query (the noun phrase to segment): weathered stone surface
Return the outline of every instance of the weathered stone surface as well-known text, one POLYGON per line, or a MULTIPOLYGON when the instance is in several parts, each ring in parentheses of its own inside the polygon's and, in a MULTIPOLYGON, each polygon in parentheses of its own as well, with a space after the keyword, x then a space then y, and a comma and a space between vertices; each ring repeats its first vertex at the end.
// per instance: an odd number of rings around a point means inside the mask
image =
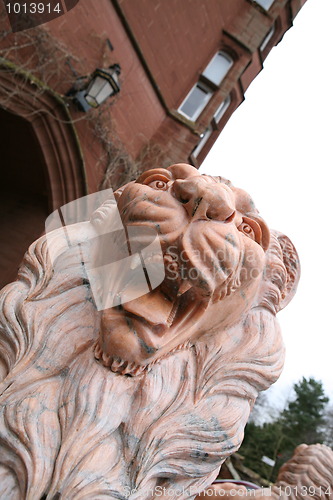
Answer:
POLYGON ((231 497, 236 500, 240 500, 247 496, 258 498, 270 498, 274 500, 288 500, 312 499, 316 500, 333 498, 333 452, 331 448, 321 444, 310 445, 302 444, 296 448, 293 457, 282 466, 278 475, 277 482, 269 488, 253 490, 247 494, 245 487, 233 483, 215 484, 196 498, 202 500, 208 496, 212 498, 231 497))
POLYGON ((285 500, 289 498, 293 500, 305 498, 321 499, 333 498, 333 453, 332 449, 324 445, 319 444, 311 445, 303 444, 297 447, 292 458, 282 466, 279 472, 276 484, 272 488, 272 498, 276 499, 281 498, 285 500))
MULTIPOLYGON (((0 497, 8 499, 96 499, 128 497, 132 500, 165 497, 175 487, 184 491, 178 498, 193 498, 214 480, 224 459, 239 448, 249 413, 259 391, 266 389, 278 378, 283 366, 284 350, 275 314, 292 299, 299 277, 299 265, 296 251, 287 237, 268 228, 247 193, 234 187, 226 179, 200 175, 193 167, 179 163, 167 169, 156 169, 143 173, 136 182, 128 184, 116 193, 122 223, 129 228, 153 228, 158 231, 166 273, 163 282, 149 294, 100 312, 96 309, 84 266, 78 259, 78 247, 84 254, 86 242, 113 216, 107 203, 94 213, 90 222, 80 223, 68 229, 72 246, 66 247, 58 230, 38 240, 29 248, 16 281, 4 288, 1 294, 0 419, 0 497), (48 244, 56 258, 50 263, 48 244)), ((91 257, 93 262, 106 249, 101 246, 91 257)))

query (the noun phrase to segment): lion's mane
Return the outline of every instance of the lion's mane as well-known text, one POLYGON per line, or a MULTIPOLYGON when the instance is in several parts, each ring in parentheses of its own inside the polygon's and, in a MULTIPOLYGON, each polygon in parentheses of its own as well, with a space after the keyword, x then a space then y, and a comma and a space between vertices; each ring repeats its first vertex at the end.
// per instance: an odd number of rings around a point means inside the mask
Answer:
POLYGON ((303 444, 296 448, 295 452, 292 458, 281 467, 278 475, 277 482, 273 488, 273 495, 279 498, 295 500, 303 498, 312 498, 316 500, 323 498, 333 498, 333 450, 327 446, 321 444, 307 445, 303 444))
POLYGON ((151 489, 164 486, 169 488, 175 482, 184 491, 178 498, 192 498, 213 481, 223 460, 238 449, 243 437, 243 430, 258 392, 267 389, 279 376, 283 365, 284 349, 274 312, 278 307, 278 296, 286 281, 286 272, 278 234, 272 234, 272 251, 267 252, 267 268, 275 267, 273 292, 270 286, 263 288, 262 297, 239 324, 228 330, 202 337, 192 345, 178 349, 156 363, 138 377, 128 377, 113 373, 94 360, 93 347, 98 337, 99 315, 95 309, 84 271, 76 261, 76 253, 71 249, 61 254, 56 263, 54 273, 48 258, 46 238, 42 237, 31 246, 24 259, 17 281, 4 288, 1 294, 0 341, 0 443, 2 450, 0 461, 0 496, 8 500, 67 499, 151 499, 151 489))

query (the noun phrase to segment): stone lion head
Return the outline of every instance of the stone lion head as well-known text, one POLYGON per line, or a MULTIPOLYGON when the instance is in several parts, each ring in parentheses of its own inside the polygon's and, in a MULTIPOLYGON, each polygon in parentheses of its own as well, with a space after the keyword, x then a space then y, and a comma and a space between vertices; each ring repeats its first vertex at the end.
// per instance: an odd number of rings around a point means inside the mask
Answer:
MULTIPOLYGON (((110 308, 102 313, 100 336, 96 349, 96 358, 116 372, 131 374, 141 373, 143 369, 182 344, 193 342, 203 334, 232 327, 252 307, 262 283, 267 251, 270 243, 270 231, 247 192, 234 187, 227 179, 199 174, 193 166, 178 163, 166 169, 157 168, 145 172, 134 182, 127 184, 116 193, 120 215, 125 226, 140 229, 148 227, 155 229, 160 239, 164 259, 165 279, 153 292, 115 308, 110 308)), ((288 277, 287 271, 281 278, 280 288, 282 293, 288 277)), ((100 223, 98 210, 92 218, 100 223)))
MULTIPOLYGON (((268 388, 281 374, 285 352, 275 314, 293 297, 299 276, 299 265, 296 251, 287 237, 268 228, 249 196, 225 179, 201 175, 191 166, 179 164, 165 169, 152 169, 115 193, 122 222, 125 227, 152 228, 158 232, 165 272, 163 281, 147 294, 102 311, 97 310, 84 267, 78 260, 77 246, 64 247, 58 230, 32 244, 25 256, 16 281, 3 289, 0 299, 0 496, 8 500, 27 499, 86 499, 125 498, 145 500, 161 495, 156 489, 182 488, 179 498, 192 499, 215 479, 222 462, 241 445, 244 427, 258 392, 268 388), (57 259, 51 264, 48 248, 51 244, 57 259)), ((70 228, 71 239, 79 245, 108 221, 110 208, 107 203, 93 214, 90 222, 79 223, 70 228)))

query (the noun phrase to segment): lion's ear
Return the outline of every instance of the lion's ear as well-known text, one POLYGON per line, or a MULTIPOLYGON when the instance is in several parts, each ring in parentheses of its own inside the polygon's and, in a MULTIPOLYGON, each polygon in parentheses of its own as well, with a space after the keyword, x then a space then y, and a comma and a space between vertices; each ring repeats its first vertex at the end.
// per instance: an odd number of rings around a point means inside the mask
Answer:
POLYGON ((117 189, 114 193, 114 196, 117 203, 122 194, 125 188, 131 184, 132 184, 136 181, 131 181, 129 182, 117 189))
POLYGON ((283 258, 283 262, 285 266, 287 274, 287 279, 284 288, 281 292, 282 299, 278 307, 277 312, 283 309, 291 300, 295 294, 300 277, 300 264, 298 255, 296 250, 293 244, 289 238, 285 235, 276 231, 274 231, 282 251, 283 258))

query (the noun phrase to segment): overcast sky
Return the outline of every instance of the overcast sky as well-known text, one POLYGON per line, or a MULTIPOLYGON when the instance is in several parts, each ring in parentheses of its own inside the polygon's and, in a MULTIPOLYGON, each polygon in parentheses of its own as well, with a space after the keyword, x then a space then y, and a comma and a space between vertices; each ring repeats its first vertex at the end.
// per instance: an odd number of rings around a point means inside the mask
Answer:
POLYGON ((250 193, 262 215, 270 227, 285 233, 291 238, 297 249, 301 260, 302 274, 297 294, 287 308, 278 314, 287 350, 287 358, 283 374, 273 391, 275 400, 283 400, 288 393, 288 388, 303 376, 312 376, 323 381, 326 392, 333 404, 333 329, 332 324, 333 248, 332 229, 333 183, 332 122, 333 118, 332 77, 332 34, 333 0, 308 0, 294 21, 294 25, 285 35, 281 43, 272 50, 265 62, 263 70, 252 83, 247 92, 245 100, 231 118, 199 171, 228 177, 235 186, 241 187, 250 193))

